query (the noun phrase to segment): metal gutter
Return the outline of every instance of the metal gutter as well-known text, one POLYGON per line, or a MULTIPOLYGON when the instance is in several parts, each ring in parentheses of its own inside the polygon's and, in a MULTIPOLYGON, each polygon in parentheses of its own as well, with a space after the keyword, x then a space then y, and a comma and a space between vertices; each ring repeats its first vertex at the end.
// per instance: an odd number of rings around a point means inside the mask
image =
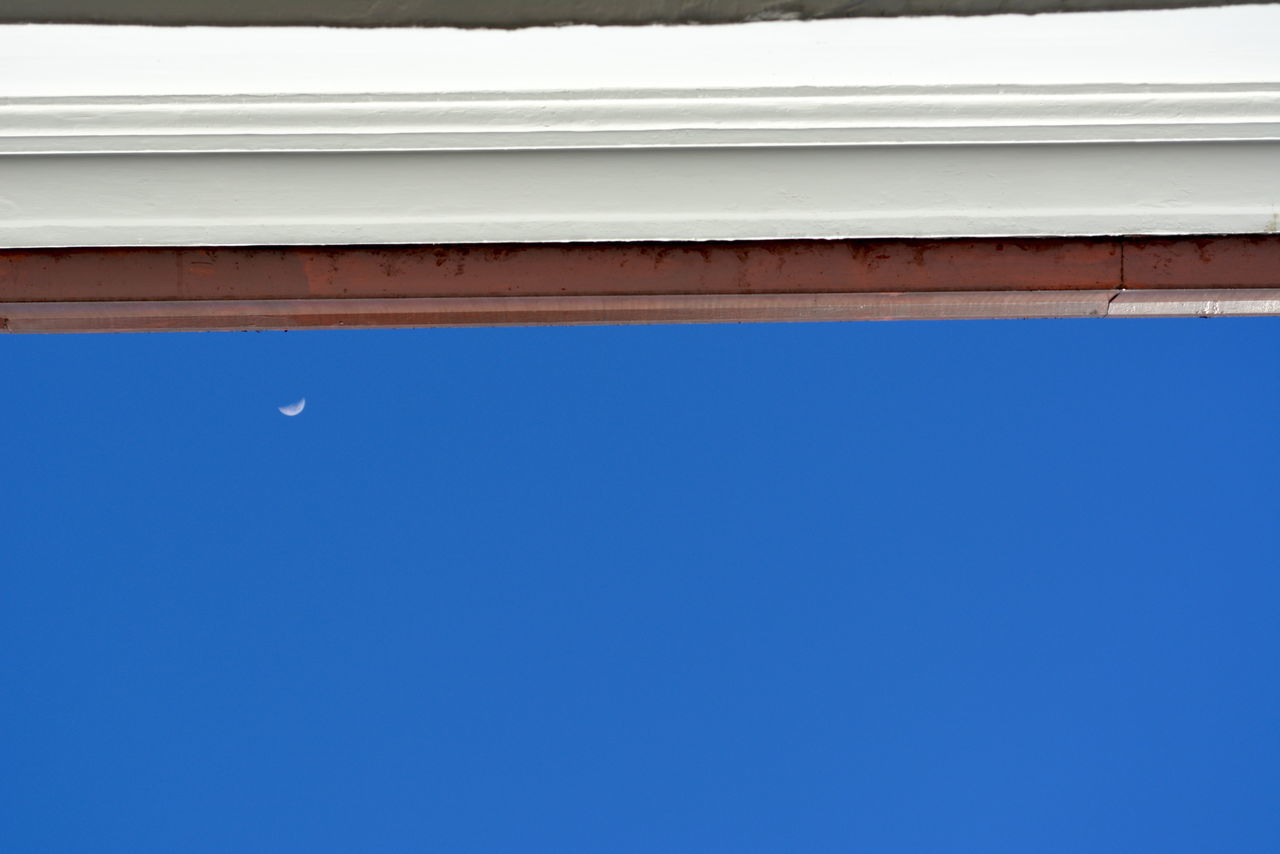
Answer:
POLYGON ((52 332, 608 324, 988 318, 1280 315, 1280 236, 1238 237, 905 241, 790 241, 751 243, 353 247, 87 249, 0 252, 0 327, 9 332, 52 332))

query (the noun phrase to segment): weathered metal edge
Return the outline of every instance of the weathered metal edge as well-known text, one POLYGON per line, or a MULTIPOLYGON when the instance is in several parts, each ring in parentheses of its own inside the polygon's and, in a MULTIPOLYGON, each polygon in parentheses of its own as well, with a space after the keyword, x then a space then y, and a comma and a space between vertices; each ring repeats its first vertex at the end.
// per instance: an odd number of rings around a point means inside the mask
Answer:
POLYGON ((261 300, 182 300, 151 302, 0 303, 0 328, 8 332, 111 332, 233 330, 272 330, 497 326, 588 325, 962 319, 1280 315, 1280 288, 1268 289, 1120 292, 1108 290, 1076 291, 834 294, 614 296, 261 300))

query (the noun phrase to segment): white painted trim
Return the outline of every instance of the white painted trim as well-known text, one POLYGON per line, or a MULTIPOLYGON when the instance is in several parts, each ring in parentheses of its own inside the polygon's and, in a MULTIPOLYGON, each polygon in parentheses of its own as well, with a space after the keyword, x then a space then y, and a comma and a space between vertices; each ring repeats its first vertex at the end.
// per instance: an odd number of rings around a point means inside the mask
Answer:
POLYGON ((1280 58, 1275 48, 1280 8, 1265 5, 1158 11, 1028 15, 862 19, 670 27, 567 27, 501 31, 430 29, 127 27, 0 25, 0 97, 118 96, 123 97, 375 93, 418 94, 756 89, 760 88, 1140 84, 1229 84, 1279 80, 1280 58))
POLYGON ((1246 233, 1274 230, 1280 205, 1280 142, 1250 142, 888 146, 644 148, 571 150, 0 156, 0 242, 7 246, 228 245, 731 239, 1117 234, 1246 233))
POLYGON ((197 152, 408 151, 646 147, 937 144, 1059 142, 1122 142, 1280 139, 1280 84, 1091 85, 1087 86, 969 86, 569 92, 461 93, 450 95, 279 96, 16 98, 0 101, 0 154, 197 152))
POLYGON ((221 245, 1227 233, 1276 231, 1280 197, 1280 58, 1262 24, 1280 22, 1280 7, 1022 18, 816 22, 611 31, 592 28, 495 33, 275 30, 221 31, 75 27, 0 27, 0 246, 221 245), (943 34, 931 63, 911 39, 943 34), (1030 52, 1046 58, 1017 74, 1010 62, 1030 52), (914 43, 915 67, 886 58, 914 43), (1148 38, 1122 53, 1126 38, 1160 33, 1178 38, 1148 38), (1222 22, 1253 23, 1254 30, 1229 35, 1222 22), (783 72, 772 86, 755 66, 783 72), (304 89, 300 70, 314 73, 313 88, 304 89))

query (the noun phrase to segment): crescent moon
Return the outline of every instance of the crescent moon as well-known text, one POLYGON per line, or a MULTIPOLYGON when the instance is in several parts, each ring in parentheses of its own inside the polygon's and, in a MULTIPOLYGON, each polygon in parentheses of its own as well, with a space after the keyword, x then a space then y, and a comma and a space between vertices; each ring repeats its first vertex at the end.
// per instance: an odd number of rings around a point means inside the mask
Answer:
POLYGON ((287 416, 295 416, 302 412, 305 406, 306 402, 305 398, 301 398, 295 403, 278 407, 278 411, 287 416))

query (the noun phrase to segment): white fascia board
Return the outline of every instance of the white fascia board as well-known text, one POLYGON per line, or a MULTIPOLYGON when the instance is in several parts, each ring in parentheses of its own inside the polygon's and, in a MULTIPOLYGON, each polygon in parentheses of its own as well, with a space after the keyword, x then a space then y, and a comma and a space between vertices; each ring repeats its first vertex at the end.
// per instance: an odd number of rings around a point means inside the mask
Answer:
POLYGON ((0 246, 229 245, 1221 233, 1275 231, 1280 192, 1280 6, 1169 11, 950 19, 890 19, 617 29, 578 27, 519 31, 143 28, 59 26, 0 26, 0 246))
POLYGON ((543 149, 815 146, 1213 141, 1280 140, 1280 84, 1093 85, 1085 86, 917 87, 558 92, 509 94, 465 93, 446 95, 177 96, 15 99, 0 103, 0 154, 208 152, 298 152, 527 150, 543 149))

